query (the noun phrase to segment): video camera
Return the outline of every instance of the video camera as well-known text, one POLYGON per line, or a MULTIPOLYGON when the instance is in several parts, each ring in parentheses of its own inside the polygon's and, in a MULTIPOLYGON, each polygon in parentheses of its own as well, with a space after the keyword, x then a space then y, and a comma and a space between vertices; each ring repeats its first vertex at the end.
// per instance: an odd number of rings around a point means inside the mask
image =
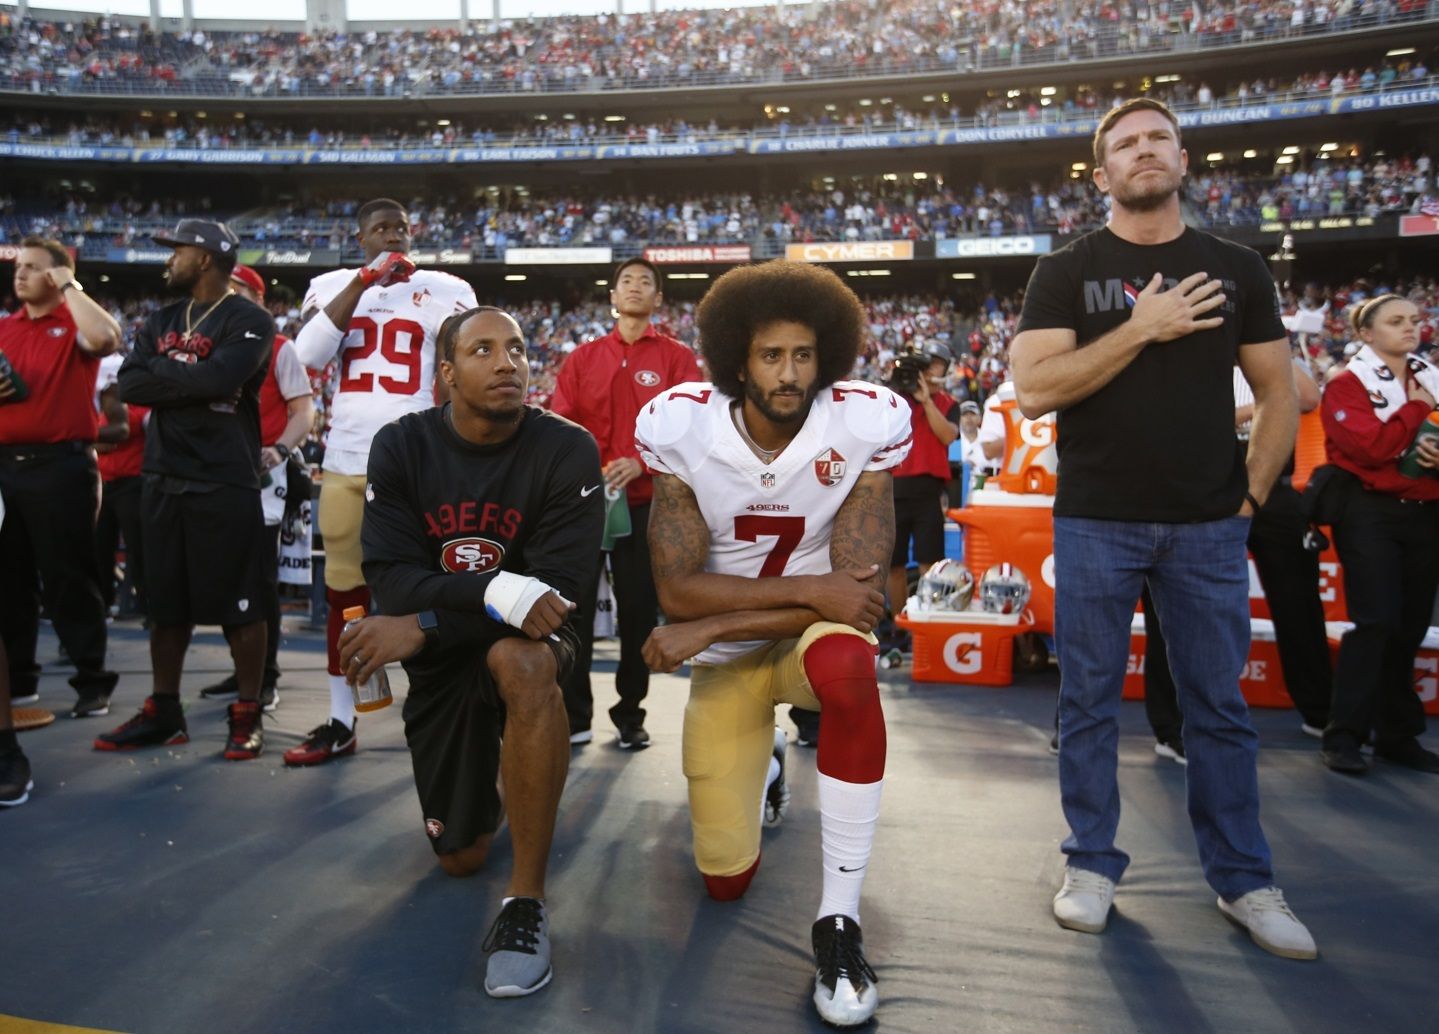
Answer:
POLYGON ((917 392, 920 378, 924 377, 932 363, 937 360, 944 361, 946 373, 953 358, 949 348, 939 341, 931 341, 920 345, 910 345, 898 354, 894 360, 887 386, 898 393, 912 395, 917 392))

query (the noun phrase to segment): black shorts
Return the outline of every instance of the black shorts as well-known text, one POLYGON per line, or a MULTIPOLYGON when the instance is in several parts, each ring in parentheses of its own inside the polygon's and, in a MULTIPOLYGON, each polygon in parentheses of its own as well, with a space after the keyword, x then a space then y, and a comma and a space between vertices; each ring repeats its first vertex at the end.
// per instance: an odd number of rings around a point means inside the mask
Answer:
POLYGON ((264 525, 259 490, 217 484, 205 491, 168 492, 160 489, 159 479, 147 475, 143 486, 141 524, 149 621, 159 626, 208 625, 236 626, 264 620, 263 599, 271 589, 267 574, 267 557, 274 547, 265 540, 275 532, 264 525))
MULTIPOLYGON (((445 854, 471 846, 479 837, 496 831, 504 809, 496 786, 506 712, 494 679, 481 653, 444 667, 411 673, 411 687, 403 707, 404 731, 411 755, 425 831, 436 854, 445 854)), ((573 666, 579 640, 568 623, 558 631, 559 640, 545 640, 557 657, 557 684, 565 682, 573 666)))
POLYGON ((914 559, 922 566, 933 564, 944 557, 944 516, 941 509, 942 480, 934 477, 915 476, 895 480, 895 505, 896 517, 894 550, 891 561, 891 567, 903 567, 908 565, 910 539, 914 539, 914 559))

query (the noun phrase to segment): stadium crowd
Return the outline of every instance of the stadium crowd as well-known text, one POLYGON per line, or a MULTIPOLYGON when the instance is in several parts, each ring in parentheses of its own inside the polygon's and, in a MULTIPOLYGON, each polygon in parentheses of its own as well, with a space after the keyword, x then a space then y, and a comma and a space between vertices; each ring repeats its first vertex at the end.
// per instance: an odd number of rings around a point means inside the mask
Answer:
POLYGON ((882 4, 840 0, 822 5, 560 17, 445 29, 305 35, 270 31, 155 33, 150 28, 107 18, 84 22, 21 21, 0 14, 0 87, 41 92, 167 92, 209 95, 324 95, 399 96, 411 94, 632 88, 696 82, 738 83, 1001 67, 1163 51, 1180 46, 1218 46, 1423 19, 1430 0, 1227 0, 1203 6, 1150 0, 1120 4, 1109 0, 996 0, 960 6, 913 0, 882 4))
POLYGON ((990 92, 975 104, 963 105, 946 94, 863 102, 769 105, 755 121, 688 120, 680 116, 648 123, 640 119, 583 117, 559 111, 536 114, 524 121, 468 122, 458 117, 403 125, 391 118, 320 127, 311 120, 237 114, 234 118, 148 112, 124 117, 86 113, 81 121, 32 111, 16 117, 0 134, 5 142, 78 146, 140 146, 159 144, 176 149, 215 150, 256 147, 385 149, 474 145, 534 146, 687 143, 755 136, 796 137, 858 133, 925 131, 1094 117, 1138 93, 1162 100, 1178 111, 1370 92, 1421 83, 1428 79, 1434 55, 1390 59, 1330 72, 1324 69, 1281 80, 1273 77, 1157 82, 1142 79, 1126 86, 1055 88, 1032 87, 990 92))
MULTIPOLYGON (((1047 180, 1004 184, 956 183, 934 176, 843 182, 824 179, 810 188, 775 194, 740 192, 591 196, 547 193, 519 188, 492 188, 471 199, 455 197, 411 201, 410 220, 416 245, 481 250, 502 257, 508 247, 739 242, 766 243, 903 239, 921 240, 1050 232, 1066 235, 1104 224, 1106 203, 1088 177, 1067 171, 1047 180)), ((1279 157, 1297 159, 1258 173, 1248 161, 1205 166, 1195 155, 1186 189, 1190 215, 1196 223, 1217 227, 1316 215, 1416 213, 1439 207, 1430 155, 1375 155, 1359 160, 1337 151, 1279 157)), ((134 246, 179 214, 214 213, 218 207, 205 198, 182 207, 175 200, 114 199, 104 204, 78 193, 45 203, 0 195, 0 238, 17 239, 31 233, 51 235, 71 245, 134 246)), ((348 241, 356 200, 338 198, 223 214, 243 240, 259 246, 342 248, 348 241)))

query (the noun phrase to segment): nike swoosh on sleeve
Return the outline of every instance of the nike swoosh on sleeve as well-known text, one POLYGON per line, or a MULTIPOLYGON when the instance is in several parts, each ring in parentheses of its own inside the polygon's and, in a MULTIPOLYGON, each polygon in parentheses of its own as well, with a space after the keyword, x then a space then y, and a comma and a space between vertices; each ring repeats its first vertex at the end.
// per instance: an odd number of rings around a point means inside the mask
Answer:
POLYGON ((580 490, 580 494, 582 498, 587 498, 601 487, 597 485, 590 488, 580 490))

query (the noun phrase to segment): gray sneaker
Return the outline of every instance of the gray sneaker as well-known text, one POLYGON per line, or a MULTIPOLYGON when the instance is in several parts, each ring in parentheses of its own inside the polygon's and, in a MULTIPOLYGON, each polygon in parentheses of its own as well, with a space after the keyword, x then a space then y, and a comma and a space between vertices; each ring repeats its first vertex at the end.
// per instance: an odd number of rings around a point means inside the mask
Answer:
POLYGON ((529 995, 541 989, 552 979, 547 918, 543 902, 530 897, 514 897, 501 909, 481 948, 490 953, 485 981, 485 991, 492 997, 517 997, 529 995))

